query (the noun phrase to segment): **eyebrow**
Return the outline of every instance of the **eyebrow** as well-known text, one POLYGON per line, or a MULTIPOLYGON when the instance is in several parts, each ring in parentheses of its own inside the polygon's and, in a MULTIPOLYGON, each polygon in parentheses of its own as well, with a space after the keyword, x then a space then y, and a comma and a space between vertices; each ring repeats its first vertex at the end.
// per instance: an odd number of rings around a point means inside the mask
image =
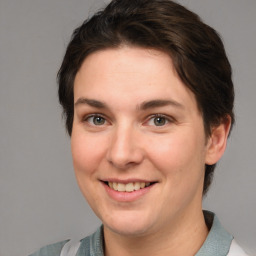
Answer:
POLYGON ((170 105, 181 109, 184 109, 184 106, 180 103, 174 100, 169 100, 155 99, 157 100, 152 100, 143 102, 139 107, 139 109, 144 110, 150 109, 153 108, 168 106, 170 105))
POLYGON ((74 105, 76 106, 81 105, 87 104, 88 105, 92 107, 98 108, 100 109, 107 108, 107 105, 104 103, 100 101, 92 99, 83 98, 79 98, 75 103, 74 105))
MULTIPOLYGON (((184 106, 180 103, 174 100, 168 100, 158 99, 154 99, 156 100, 151 100, 143 102, 143 103, 138 106, 137 107, 138 110, 146 110, 154 108, 168 106, 173 106, 182 109, 184 109, 184 106)), ((75 103, 74 105, 76 106, 81 105, 89 105, 89 106, 101 109, 107 109, 108 107, 106 103, 93 99, 83 98, 79 98, 75 103)))

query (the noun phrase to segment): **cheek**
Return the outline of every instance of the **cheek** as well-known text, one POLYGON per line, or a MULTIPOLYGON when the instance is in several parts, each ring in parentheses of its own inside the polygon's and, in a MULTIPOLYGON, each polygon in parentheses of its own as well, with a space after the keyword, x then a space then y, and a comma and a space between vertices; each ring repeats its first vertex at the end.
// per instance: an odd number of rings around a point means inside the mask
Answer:
POLYGON ((197 139, 186 136, 176 136, 175 138, 171 138, 162 141, 157 148, 152 143, 150 155, 152 156, 151 161, 156 169, 161 172, 164 189, 162 195, 164 204, 170 205, 165 202, 170 202, 173 208, 168 207, 166 211, 168 216, 173 209, 179 210, 184 208, 197 198, 201 203, 201 198, 204 173, 204 154, 202 148, 203 144, 199 143, 197 139))
POLYGON ((192 145, 191 141, 187 141, 183 136, 175 135, 173 136, 163 136, 163 137, 159 139, 160 138, 151 139, 149 144, 148 147, 148 151, 151 156, 154 160, 154 162, 156 162, 161 165, 168 167, 170 165, 182 165, 182 162, 186 161, 187 158, 189 158, 189 150, 192 146, 192 145))
POLYGON ((82 193, 91 206, 93 207, 95 199, 91 192, 95 190, 95 185, 98 181, 96 176, 97 174, 96 170, 97 170, 101 161, 102 152, 102 148, 100 143, 100 139, 96 139, 91 136, 86 136, 85 132, 78 132, 74 129, 72 133, 71 140, 71 147, 73 162, 74 170, 78 185, 82 193))
POLYGON ((96 166, 99 162, 102 157, 104 150, 104 140, 99 136, 93 135, 89 135, 87 136, 85 132, 81 132, 74 130, 72 134, 71 141, 71 148, 73 160, 74 167, 76 174, 83 172, 81 173, 85 174, 83 175, 92 173, 95 170, 96 166))
POLYGON ((205 156, 204 147, 204 138, 200 139, 200 133, 199 136, 196 132, 192 133, 191 131, 189 132, 176 133, 174 136, 169 136, 165 138, 157 139, 156 140, 152 139, 150 141, 150 146, 148 146, 148 153, 150 156, 151 160, 154 164, 164 175, 168 176, 172 176, 172 182, 181 183, 190 178, 193 177, 197 178, 203 174, 204 168, 205 156))

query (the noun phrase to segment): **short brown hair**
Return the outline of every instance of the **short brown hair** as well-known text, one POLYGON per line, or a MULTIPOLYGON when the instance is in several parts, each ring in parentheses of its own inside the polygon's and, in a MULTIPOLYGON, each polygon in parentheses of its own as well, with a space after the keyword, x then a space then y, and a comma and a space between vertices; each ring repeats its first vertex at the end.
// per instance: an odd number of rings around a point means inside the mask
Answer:
MULTIPOLYGON (((231 127, 234 122, 233 104, 234 102, 234 91, 232 79, 232 71, 222 41, 217 33, 214 29, 202 22, 198 16, 184 7, 170 0, 113 0, 110 4, 86 21, 74 31, 70 42, 68 46, 60 69, 58 73, 59 93, 59 100, 63 108, 67 131, 71 136, 74 111, 74 98, 73 91, 74 79, 84 60, 88 55, 96 51, 108 48, 114 48, 123 45, 139 46, 145 48, 151 48, 163 51, 168 54, 172 58, 176 71, 183 82, 195 95, 199 109, 203 117, 206 136, 211 135, 211 128, 218 125, 225 120, 227 116, 231 116, 231 127)), ((204 194, 206 193, 211 182, 215 165, 206 165, 205 171, 204 188, 204 194)))

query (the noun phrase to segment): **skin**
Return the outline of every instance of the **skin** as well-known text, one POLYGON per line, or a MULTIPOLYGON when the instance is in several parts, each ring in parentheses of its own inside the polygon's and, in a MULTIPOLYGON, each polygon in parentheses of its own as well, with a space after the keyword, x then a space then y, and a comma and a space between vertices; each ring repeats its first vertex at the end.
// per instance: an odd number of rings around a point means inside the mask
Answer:
POLYGON ((104 226, 105 250, 105 255, 194 255, 202 245, 208 233, 202 211, 202 198, 204 171, 205 164, 212 164, 217 162, 224 152, 230 125, 230 120, 212 129, 212 135, 206 139, 202 117, 193 94, 181 81, 175 71, 170 57, 166 54, 156 50, 123 46, 118 48, 104 50, 93 53, 86 58, 76 76, 74 84, 74 118, 71 142, 74 168, 79 187, 93 210, 102 221, 104 226), (103 181, 118 181, 124 183, 137 180, 155 182, 144 194, 132 200, 118 200, 110 196, 103 181))

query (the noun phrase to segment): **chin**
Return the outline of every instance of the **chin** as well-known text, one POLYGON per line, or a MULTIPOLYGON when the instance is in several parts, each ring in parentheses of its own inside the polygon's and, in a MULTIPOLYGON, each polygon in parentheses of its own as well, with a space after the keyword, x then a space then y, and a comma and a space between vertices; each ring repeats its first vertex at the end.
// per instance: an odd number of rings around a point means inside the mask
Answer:
POLYGON ((121 216, 112 216, 111 220, 106 219, 104 220, 103 218, 103 225, 110 230, 115 233, 119 234, 119 235, 136 237, 137 236, 142 236, 149 232, 152 228, 152 217, 148 219, 145 215, 140 217, 138 214, 131 213, 129 214, 121 214, 121 216))
POLYGON ((142 225, 128 225, 124 223, 119 224, 121 225, 115 223, 115 224, 110 226, 106 224, 106 226, 104 223, 104 227, 106 227, 112 231, 113 232, 120 235, 130 237, 128 236, 134 237, 138 237, 143 236, 147 233, 148 229, 148 228, 142 225))

